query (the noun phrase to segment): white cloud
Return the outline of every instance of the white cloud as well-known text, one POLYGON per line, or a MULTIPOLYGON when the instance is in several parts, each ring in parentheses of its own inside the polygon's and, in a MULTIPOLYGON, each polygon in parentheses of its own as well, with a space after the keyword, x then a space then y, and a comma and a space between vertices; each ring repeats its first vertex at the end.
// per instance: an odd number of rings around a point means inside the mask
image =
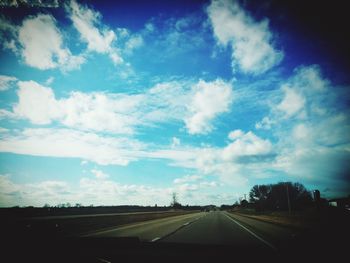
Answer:
POLYGON ((281 84, 280 88, 277 92, 278 96, 271 96, 275 98, 267 102, 267 103, 271 110, 270 114, 264 117, 261 121, 256 123, 255 127, 258 129, 271 129, 272 126, 275 126, 287 120, 295 119, 300 120, 304 120, 327 116, 335 105, 334 102, 334 94, 330 88, 331 84, 330 81, 322 77, 320 67, 316 65, 312 65, 310 66, 303 66, 299 67, 294 70, 294 75, 289 78, 285 83, 281 84))
MULTIPOLYGON (((220 148, 208 147, 189 147, 182 146, 175 149, 164 149, 159 145, 155 150, 153 145, 146 145, 129 138, 117 138, 109 136, 101 136, 91 133, 62 129, 26 129, 2 134, 0 142, 0 151, 21 154, 50 157, 78 158, 82 160, 96 163, 100 165, 126 165, 130 162, 140 159, 161 159, 170 160, 172 165, 196 170, 198 174, 181 177, 174 180, 175 187, 164 192, 170 193, 175 190, 185 197, 193 201, 190 197, 192 191, 197 191, 209 187, 218 187, 220 183, 216 181, 206 181, 206 175, 216 176, 221 182, 241 190, 246 188, 250 176, 262 173, 263 166, 259 165, 259 156, 263 157, 269 154, 270 143, 249 132, 245 133, 232 132, 234 140, 225 147, 220 148), (242 165, 241 157, 245 158, 242 165)), ((110 200, 109 198, 122 197, 118 194, 123 192, 134 193, 139 197, 150 191, 155 190, 134 186, 121 186, 113 181, 109 181, 105 173, 97 169, 90 170, 97 179, 82 179, 79 191, 86 193, 86 197, 79 196, 80 200, 94 200, 93 203, 110 200)), ((200 203, 204 200, 197 196, 200 203)), ((157 193, 163 192, 156 188, 157 193)))
POLYGON ((28 119, 35 124, 50 124, 52 119, 59 118, 61 114, 60 106, 56 100, 53 91, 49 88, 43 86, 33 81, 19 81, 18 84, 19 88, 17 92, 19 99, 18 103, 14 107, 14 113, 18 116, 23 118, 24 117, 28 119))
POLYGON ((18 80, 17 79, 17 78, 11 76, 1 75, 0 76, 0 91, 4 91, 9 89, 10 88, 12 83, 18 80))
POLYGON ((18 49, 15 40, 13 40, 17 38, 18 31, 18 27, 14 25, 9 21, 2 16, 0 18, 0 38, 1 44, 3 49, 8 49, 12 51, 16 54, 17 54, 18 49))
POLYGON ((174 121, 175 120, 182 120, 186 114, 187 107, 193 94, 191 87, 193 83, 178 81, 170 81, 156 84, 156 85, 147 91, 146 96, 144 102, 144 108, 148 108, 149 110, 145 116, 148 120, 162 122, 168 120, 174 121))
POLYGON ((13 120, 18 119, 18 115, 14 113, 11 111, 6 110, 4 109, 0 109, 0 119, 11 119, 13 120))
POLYGON ((148 24, 145 24, 145 29, 150 32, 152 32, 156 29, 155 28, 154 24, 150 23, 146 23, 148 24))
POLYGON ((186 175, 186 176, 179 178, 174 179, 174 184, 181 184, 185 183, 198 181, 198 180, 202 178, 202 176, 196 175, 186 175))
POLYGON ((138 106, 142 97, 136 95, 110 94, 106 94, 97 92, 88 94, 80 92, 72 92, 67 99, 62 99, 58 102, 62 105, 64 115, 60 122, 67 126, 87 130, 104 131, 116 133, 130 134, 134 132, 134 126, 139 124, 138 113, 138 106))
POLYGON ((140 154, 139 153, 144 146, 136 140, 125 138, 118 138, 107 136, 101 136, 91 133, 65 129, 48 129, 26 129, 20 132, 15 132, 3 135, 0 141, 0 151, 21 154, 39 156, 55 157, 78 158, 96 163, 102 165, 126 165, 131 161, 136 160, 140 154))
POLYGON ((264 117, 261 121, 256 123, 255 126, 256 129, 264 129, 268 130, 271 129, 272 125, 276 122, 268 117, 264 117))
POLYGON ((42 70, 51 69, 59 67, 63 70, 71 70, 79 68, 81 64, 85 62, 84 56, 73 56, 68 48, 63 48, 63 43, 62 36, 59 30, 56 26, 56 21, 52 16, 44 14, 40 14, 35 17, 31 17, 24 20, 22 25, 19 29, 18 34, 18 41, 22 47, 21 52, 25 62, 28 65, 42 70))
POLYGON ((181 144, 180 139, 176 137, 172 137, 172 139, 171 148, 175 148, 181 144))
POLYGON ((272 43, 273 38, 272 34, 269 30, 268 21, 267 19, 257 22, 239 6, 238 1, 218 0, 213 0, 206 10, 208 14, 213 28, 214 33, 219 43, 226 46, 226 45, 230 44, 232 48, 232 62, 233 66, 238 65, 243 72, 258 74, 266 71, 272 67, 280 63, 283 58, 283 52, 275 50, 272 43))
POLYGON ((97 179, 99 179, 103 180, 108 178, 109 176, 109 175, 100 170, 94 169, 93 170, 92 168, 91 173, 93 173, 97 179))
POLYGON ((293 129, 293 136, 296 140, 300 141, 301 140, 307 140, 310 136, 310 132, 311 132, 308 127, 304 124, 301 123, 301 124, 296 125, 293 129))
POLYGON ((0 127, 0 133, 6 133, 10 131, 10 130, 6 128, 0 127))
POLYGON ((51 77, 50 77, 45 81, 45 85, 51 85, 55 79, 52 75, 51 77))
POLYGON ((72 0, 68 8, 69 16, 72 21, 74 26, 80 34, 82 40, 87 43, 88 50, 98 52, 96 53, 108 54, 112 60, 115 64, 119 64, 123 62, 123 60, 118 51, 112 44, 116 39, 116 35, 113 30, 110 30, 106 28, 100 29, 97 27, 101 26, 101 14, 84 6, 79 4, 74 0, 72 0))
POLYGON ((218 185, 218 183, 214 181, 210 181, 210 182, 205 181, 200 183, 200 187, 217 187, 218 185))
POLYGON ((270 153, 272 149, 272 145, 269 140, 264 140, 257 136, 251 131, 244 133, 240 130, 235 130, 229 134, 229 138, 233 140, 233 142, 226 146, 223 150, 222 155, 224 160, 232 160, 239 157, 246 156, 254 156, 265 155, 270 153))
POLYGON ((230 84, 223 81, 219 79, 215 81, 211 82, 206 82, 201 80, 193 87, 194 91, 194 95, 188 107, 189 108, 190 116, 185 119, 186 126, 190 134, 204 134, 209 132, 213 129, 212 122, 219 114, 229 111, 233 98, 233 94, 232 89, 230 84))
POLYGON ((274 148, 277 155, 270 167, 270 168, 302 180, 307 180, 313 184, 333 184, 340 185, 344 180, 348 180, 344 171, 348 169, 350 144, 350 120, 341 105, 344 98, 336 98, 335 90, 340 91, 341 87, 332 87, 332 83, 323 77, 318 66, 315 65, 306 67, 299 67, 294 71, 294 75, 287 80, 281 87, 279 91, 281 98, 270 105, 271 109, 267 123, 270 125, 277 142, 275 143, 274 148))
POLYGON ((49 124, 55 121, 68 127, 83 130, 89 130, 121 134, 133 134, 138 127, 173 121, 184 122, 190 134, 204 134, 210 132, 213 128, 212 121, 222 113, 229 111, 233 95, 230 84, 219 79, 211 82, 200 81, 196 83, 176 82, 160 83, 144 93, 134 94, 94 92, 90 93, 76 92, 71 92, 67 98, 56 99, 53 89, 41 85, 33 81, 18 81, 19 88, 17 92, 20 101, 13 106, 13 113, 3 110, 3 117, 26 118, 34 124, 49 124))
POLYGON ((286 114, 284 115, 288 118, 293 116, 302 110, 305 104, 305 98, 301 95, 295 90, 287 86, 283 86, 282 89, 284 93, 284 97, 280 104, 276 105, 276 109, 281 111, 286 114))
POLYGON ((49 124, 53 121, 59 121, 66 126, 86 130, 106 131, 116 133, 132 133, 134 125, 138 122, 133 116, 135 109, 141 98, 137 95, 131 96, 120 94, 115 94, 93 93, 87 94, 80 92, 72 92, 68 98, 62 99, 56 99, 52 89, 41 85, 33 81, 18 81, 19 88, 17 92, 19 99, 18 103, 14 107, 13 112, 19 117, 28 119, 34 124, 49 124))
MULTIPOLYGON (((205 182, 201 185, 179 185, 175 187, 162 188, 152 187, 144 185, 124 184, 107 179, 101 180, 99 179, 81 178, 76 187, 64 181, 55 180, 49 181, 43 181, 35 184, 21 183, 16 183, 12 181, 10 175, 0 175, 0 206, 4 207, 18 205, 25 206, 29 205, 42 206, 47 203, 51 205, 55 205, 69 202, 71 204, 79 203, 85 205, 153 205, 156 203, 159 205, 170 205, 172 194, 174 191, 178 193, 180 203, 185 204, 207 204, 212 201, 208 194, 197 191, 201 188, 215 187, 215 182, 205 182), (195 191, 196 195, 191 194, 195 191)), ((215 200, 215 204, 221 201, 215 200)))
POLYGON ((135 35, 128 39, 128 40, 125 44, 125 52, 130 53, 134 52, 132 51, 142 46, 144 43, 143 39, 141 35, 135 35))
POLYGON ((31 205, 38 206, 42 206, 47 203, 49 203, 53 205, 57 205, 59 203, 64 203, 73 201, 73 194, 68 183, 61 181, 56 180, 37 182, 39 183, 27 183, 21 184, 13 182, 10 175, 0 175, 0 206, 5 207, 19 205, 24 206, 31 205))
MULTIPOLYGON (((246 133, 236 130, 229 134, 233 141, 229 143, 224 147, 212 147, 208 146, 198 147, 188 147, 184 146, 169 150, 157 150, 152 152, 148 152, 144 157, 149 158, 165 159, 173 161, 170 165, 197 170, 198 176, 212 175, 217 176, 223 183, 238 187, 246 187, 250 177, 259 176, 274 160, 272 148, 272 144, 269 140, 260 138, 250 131, 246 133)), ((175 179, 174 183, 189 183, 199 178, 196 176, 187 176, 175 179)))
POLYGON ((231 131, 228 136, 229 139, 234 140, 235 140, 243 136, 244 134, 242 130, 236 129, 238 130, 231 131))
POLYGON ((202 15, 195 11, 194 13, 188 14, 182 17, 173 17, 173 16, 165 18, 160 16, 152 18, 152 23, 146 23, 144 28, 141 32, 143 38, 147 43, 147 47, 151 47, 146 51, 152 56, 157 57, 158 60, 162 61, 171 58, 175 58, 180 55, 191 56, 193 52, 197 52, 205 48, 207 44, 207 37, 208 39, 206 21, 203 21, 202 15))

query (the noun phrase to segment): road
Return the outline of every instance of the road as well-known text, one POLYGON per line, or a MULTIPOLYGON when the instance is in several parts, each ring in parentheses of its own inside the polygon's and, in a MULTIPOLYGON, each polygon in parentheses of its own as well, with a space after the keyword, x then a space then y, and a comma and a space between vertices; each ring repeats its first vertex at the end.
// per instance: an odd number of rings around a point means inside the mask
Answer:
POLYGON ((291 237, 295 234, 292 230, 255 220, 235 215, 222 211, 214 211, 212 212, 203 212, 177 216, 128 225, 112 229, 91 233, 85 236, 102 237, 116 237, 135 236, 144 241, 180 243, 226 245, 250 247, 266 248, 266 250, 277 250, 276 244, 291 237))
POLYGON ((104 237, 137 237, 143 241, 155 241, 165 237, 165 236, 169 235, 178 230, 182 227, 186 226, 189 222, 193 222, 201 218, 205 213, 193 213, 189 214, 175 216, 142 222, 132 224, 109 229, 100 231, 92 232, 81 236, 104 237))

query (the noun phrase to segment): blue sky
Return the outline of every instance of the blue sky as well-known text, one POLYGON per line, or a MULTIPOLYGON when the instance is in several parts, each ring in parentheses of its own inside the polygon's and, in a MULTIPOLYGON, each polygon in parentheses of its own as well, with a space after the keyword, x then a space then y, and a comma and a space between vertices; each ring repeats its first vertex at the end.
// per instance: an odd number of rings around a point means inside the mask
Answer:
MULTIPOLYGON (((347 46, 339 37, 342 33, 332 35, 329 27, 316 26, 305 17, 297 17, 284 6, 275 6, 273 1, 254 1, 249 3, 236 1, 162 1, 125 3, 121 1, 113 5, 105 1, 30 1, 26 4, 0 0, 0 206, 57 204, 65 202, 100 205, 136 204, 141 205, 169 205, 173 191, 177 193, 182 204, 231 204, 248 192, 253 185, 288 181, 301 182, 310 190, 319 189, 323 197, 338 197, 350 194, 349 179, 350 158, 349 85, 348 70, 342 47, 347 46)), ((333 21, 329 25, 345 28, 333 21)))

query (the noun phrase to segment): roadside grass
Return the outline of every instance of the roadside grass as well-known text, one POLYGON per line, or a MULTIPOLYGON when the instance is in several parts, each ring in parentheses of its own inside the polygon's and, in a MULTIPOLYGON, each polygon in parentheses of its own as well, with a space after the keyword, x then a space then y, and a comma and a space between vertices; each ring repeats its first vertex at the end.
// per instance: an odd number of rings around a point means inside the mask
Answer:
POLYGON ((344 221, 344 219, 349 218, 349 211, 342 211, 338 209, 330 207, 325 207, 317 211, 317 208, 312 208, 306 209, 302 211, 294 211, 290 214, 286 211, 271 211, 257 212, 253 209, 238 209, 232 210, 229 212, 254 219, 279 225, 299 229, 311 229, 319 227, 334 222, 344 221))
POLYGON ((250 214, 239 212, 235 212, 243 216, 249 217, 255 219, 271 223, 281 225, 288 227, 299 228, 309 228, 317 222, 320 220, 316 217, 312 216, 307 216, 299 214, 289 215, 286 213, 278 212, 280 213, 272 212, 274 213, 264 214, 260 214, 256 215, 250 213, 250 214))

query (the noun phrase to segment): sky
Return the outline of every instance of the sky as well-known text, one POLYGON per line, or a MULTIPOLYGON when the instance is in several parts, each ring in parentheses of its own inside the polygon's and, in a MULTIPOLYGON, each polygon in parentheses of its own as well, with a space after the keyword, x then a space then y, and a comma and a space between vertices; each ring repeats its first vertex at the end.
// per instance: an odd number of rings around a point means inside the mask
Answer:
POLYGON ((325 199, 350 195, 350 121, 349 117, 350 79, 349 31, 346 25, 346 7, 309 1, 309 4, 283 1, 117 1, 112 4, 107 1, 60 0, 40 1, 0 1, 0 206, 39 206, 65 203, 89 205, 169 205, 174 191, 182 205, 232 204, 249 193, 253 185, 275 183, 283 181, 301 182, 310 191, 318 189, 325 199))

